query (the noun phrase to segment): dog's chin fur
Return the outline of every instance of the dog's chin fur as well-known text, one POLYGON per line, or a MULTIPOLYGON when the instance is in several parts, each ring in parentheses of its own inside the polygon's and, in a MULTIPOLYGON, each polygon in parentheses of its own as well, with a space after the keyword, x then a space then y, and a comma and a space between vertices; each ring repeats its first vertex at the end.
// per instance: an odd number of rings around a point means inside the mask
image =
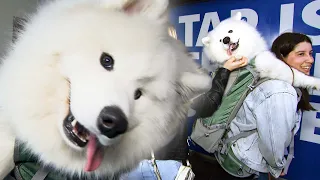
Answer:
MULTIPOLYGON (((0 97, 1 109, 0 128, 11 127, 5 130, 0 139, 2 145, 0 159, 0 178, 4 177, 13 164, 13 142, 15 138, 25 145, 31 153, 37 155, 43 165, 50 166, 64 174, 83 176, 110 177, 129 170, 136 165, 143 159, 149 158, 151 150, 156 151, 166 145, 174 136, 186 117, 188 107, 184 105, 189 99, 210 88, 210 79, 207 75, 201 74, 197 71, 198 67, 187 53, 184 46, 167 34, 167 26, 163 21, 162 16, 157 19, 155 14, 128 14, 112 7, 106 0, 105 5, 101 5, 101 1, 95 0, 62 0, 40 7, 38 12, 30 18, 18 40, 3 59, 3 63, 0 72, 0 97), (86 149, 76 150, 67 143, 61 130, 62 122, 71 108, 77 120, 81 122, 88 117, 95 117, 102 107, 108 104, 109 97, 123 109, 128 119, 128 131, 121 136, 118 143, 105 147, 103 162, 97 170, 89 173, 84 171, 86 160, 86 149), (100 66, 99 57, 102 50, 112 54, 115 60, 115 67, 112 72, 108 72, 100 66), (143 87, 143 94, 139 100, 133 100, 134 90, 139 87, 143 87)), ((84 123, 85 127, 94 131, 93 127, 88 126, 84 123)))

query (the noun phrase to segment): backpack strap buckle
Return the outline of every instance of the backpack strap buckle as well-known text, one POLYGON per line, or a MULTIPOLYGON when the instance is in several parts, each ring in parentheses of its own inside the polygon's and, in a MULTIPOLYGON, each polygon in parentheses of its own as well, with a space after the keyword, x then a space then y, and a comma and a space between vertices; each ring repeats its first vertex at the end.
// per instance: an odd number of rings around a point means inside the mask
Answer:
POLYGON ((248 85, 248 89, 249 87, 250 91, 254 91, 252 90, 256 87, 253 85, 248 85))
POLYGON ((226 154, 227 150, 227 144, 222 142, 222 147, 220 153, 222 154, 226 154))

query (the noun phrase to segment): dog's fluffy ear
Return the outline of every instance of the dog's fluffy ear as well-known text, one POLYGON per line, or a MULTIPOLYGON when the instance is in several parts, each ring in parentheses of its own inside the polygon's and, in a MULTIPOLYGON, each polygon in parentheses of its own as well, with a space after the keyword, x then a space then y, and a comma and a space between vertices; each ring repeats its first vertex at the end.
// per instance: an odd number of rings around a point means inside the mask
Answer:
POLYGON ((232 19, 237 20, 241 20, 242 17, 242 13, 241 12, 237 12, 234 16, 231 17, 232 19))
POLYGON ((168 0, 104 0, 105 5, 110 8, 114 8, 122 10, 127 13, 130 14, 139 14, 147 17, 153 20, 159 21, 167 20, 167 12, 169 3, 168 0))
POLYGON ((210 42, 210 37, 206 36, 207 37, 202 38, 202 42, 205 46, 209 46, 210 42))

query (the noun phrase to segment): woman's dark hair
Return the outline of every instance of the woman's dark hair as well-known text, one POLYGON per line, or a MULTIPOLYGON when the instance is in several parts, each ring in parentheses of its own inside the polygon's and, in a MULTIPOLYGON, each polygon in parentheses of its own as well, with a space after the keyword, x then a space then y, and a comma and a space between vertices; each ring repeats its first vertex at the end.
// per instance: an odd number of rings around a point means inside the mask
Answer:
MULTIPOLYGON (((287 32, 282 34, 275 39, 272 45, 271 50, 275 55, 277 58, 283 61, 288 56, 290 52, 292 52, 299 43, 303 42, 307 42, 311 44, 312 46, 312 42, 311 40, 308 36, 304 34, 291 32, 287 32)), ((309 101, 309 94, 306 88, 300 88, 302 95, 301 99, 298 104, 298 109, 309 111, 310 110, 315 110, 311 105, 309 101)))

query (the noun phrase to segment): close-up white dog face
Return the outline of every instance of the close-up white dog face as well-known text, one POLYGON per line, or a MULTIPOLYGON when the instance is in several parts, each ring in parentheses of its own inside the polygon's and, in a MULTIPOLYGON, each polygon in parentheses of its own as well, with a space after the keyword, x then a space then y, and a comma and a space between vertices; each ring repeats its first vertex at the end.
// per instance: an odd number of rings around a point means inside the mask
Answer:
POLYGON ((188 107, 185 105, 191 97, 210 89, 210 79, 207 75, 198 73, 196 64, 187 53, 184 46, 179 42, 168 35, 168 29, 164 16, 167 5, 167 1, 152 0, 116 1, 59 0, 45 5, 29 20, 15 45, 4 59, 0 76, 0 83, 3 88, 0 93, 2 114, 12 129, 13 134, 34 154, 38 155, 41 162, 50 165, 68 174, 88 174, 93 171, 94 175, 111 175, 130 169, 141 160, 149 157, 151 150, 155 151, 164 146, 172 139, 186 117, 188 107))

